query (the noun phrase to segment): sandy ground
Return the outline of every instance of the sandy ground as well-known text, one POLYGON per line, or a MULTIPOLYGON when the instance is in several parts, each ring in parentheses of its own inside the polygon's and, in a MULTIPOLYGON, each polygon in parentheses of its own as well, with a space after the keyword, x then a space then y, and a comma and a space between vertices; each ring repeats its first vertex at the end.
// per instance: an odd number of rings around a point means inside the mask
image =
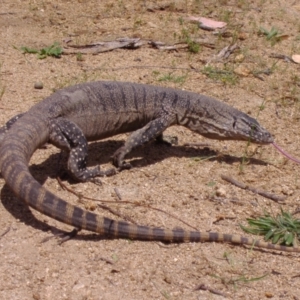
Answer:
MULTIPOLYGON (((289 152, 299 157, 299 106, 300 66, 283 59, 271 57, 271 54, 291 55, 300 53, 300 6, 297 1, 288 0, 268 1, 210 1, 83 1, 2 0, 0 4, 0 121, 2 125, 11 117, 24 111, 56 90, 76 83, 97 80, 116 80, 137 82, 179 88, 213 96, 257 118, 276 138, 276 142, 289 152), (49 57, 42 60, 35 54, 22 54, 19 48, 23 46, 39 49, 49 46, 55 42, 82 45, 103 41, 111 41, 121 37, 135 37, 172 44, 196 38, 206 41, 195 54, 186 48, 175 51, 162 51, 146 45, 137 49, 120 49, 95 55, 64 55, 59 59, 49 57), (218 35, 200 29, 184 19, 190 15, 207 17, 228 23, 226 32, 218 35), (227 59, 211 60, 222 48, 235 43, 239 46, 227 59), (273 26, 277 31, 274 40, 258 34, 260 26, 270 31, 273 26), (43 82, 43 90, 33 89, 36 82, 43 82), (215 69, 227 72, 216 74, 215 69)), ((0 227, 0 250, 0 299, 261 299, 300 299, 300 254, 290 254, 219 243, 190 243, 178 245, 164 245, 159 243, 109 239, 83 231, 75 238, 60 245, 52 233, 71 228, 26 207, 12 194, 1 178, 0 227), (209 290, 196 289, 204 284, 209 290)), ((170 147, 152 143, 136 150, 129 156, 134 168, 103 180, 103 186, 99 187, 89 183, 75 183, 64 178, 64 184, 75 191, 96 200, 81 200, 59 186, 56 178, 60 169, 61 156, 56 148, 51 146, 37 150, 31 161, 31 170, 36 178, 57 195, 70 202, 95 211, 103 216, 118 217, 99 207, 100 199, 116 203, 104 203, 126 218, 130 218, 139 224, 168 228, 181 227, 187 229, 192 228, 167 214, 150 209, 149 205, 176 216, 200 230, 245 235, 238 224, 246 224, 246 219, 268 212, 275 214, 282 208, 293 213, 297 208, 300 195, 299 166, 283 157, 270 146, 247 145, 242 142, 222 142, 206 139, 181 127, 167 129, 167 134, 179 136, 179 145, 170 147), (288 198, 282 206, 266 198, 238 188, 222 180, 221 174, 230 175, 248 184, 288 198), (184 143, 208 143, 207 147, 184 146, 184 143), (139 207, 124 200, 145 205, 139 207), (118 200, 116 189, 123 199, 118 200)), ((109 156, 127 139, 125 134, 89 145, 89 165, 102 164, 105 169, 110 166, 109 156)))

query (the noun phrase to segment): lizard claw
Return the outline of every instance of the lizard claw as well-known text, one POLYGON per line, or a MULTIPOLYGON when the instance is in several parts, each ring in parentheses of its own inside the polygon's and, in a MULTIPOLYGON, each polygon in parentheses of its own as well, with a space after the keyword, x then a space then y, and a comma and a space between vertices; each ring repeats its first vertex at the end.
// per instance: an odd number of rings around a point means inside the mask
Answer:
POLYGON ((132 165, 130 163, 126 162, 123 161, 123 162, 118 168, 119 171, 126 170, 128 170, 132 168, 132 165))
POLYGON ((119 170, 129 169, 131 168, 131 164, 129 163, 125 163, 124 160, 125 150, 124 152, 125 147, 123 146, 122 146, 111 156, 112 162, 119 170))
POLYGON ((101 179, 97 178, 91 178, 89 181, 99 186, 102 186, 102 182, 101 179))
POLYGON ((156 138, 156 142, 160 144, 164 144, 168 146, 177 145, 178 145, 178 137, 176 136, 164 135, 160 135, 156 138))

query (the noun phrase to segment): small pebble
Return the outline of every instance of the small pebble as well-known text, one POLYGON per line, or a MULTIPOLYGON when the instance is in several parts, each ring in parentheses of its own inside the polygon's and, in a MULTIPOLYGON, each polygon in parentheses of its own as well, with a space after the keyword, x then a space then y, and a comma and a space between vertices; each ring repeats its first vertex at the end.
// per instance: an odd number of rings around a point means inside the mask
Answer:
POLYGON ((238 66, 238 67, 234 69, 234 73, 237 73, 235 74, 240 75, 246 77, 250 74, 251 71, 246 67, 242 65, 238 66))
POLYGON ((242 32, 238 34, 238 39, 241 40, 246 40, 248 37, 247 33, 243 32, 242 32))
POLYGON ((234 61, 235 59, 235 62, 239 63, 243 62, 245 58, 243 54, 239 54, 235 57, 234 61))
POLYGON ((216 190, 216 195, 219 197, 226 197, 226 192, 224 188, 222 187, 218 187, 216 190))
POLYGON ((43 83, 41 82, 37 82, 34 84, 34 88, 37 89, 43 89, 43 83))

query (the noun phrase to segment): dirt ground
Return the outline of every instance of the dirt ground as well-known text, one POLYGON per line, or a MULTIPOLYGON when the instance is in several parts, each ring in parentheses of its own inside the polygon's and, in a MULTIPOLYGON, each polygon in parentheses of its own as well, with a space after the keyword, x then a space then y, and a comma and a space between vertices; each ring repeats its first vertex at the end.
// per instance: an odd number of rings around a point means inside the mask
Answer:
MULTIPOLYGON (((299 114, 300 66, 272 54, 287 55, 300 54, 300 5, 294 0, 262 1, 254 0, 190 1, 146 1, 130 0, 86 1, 0 0, 0 123, 4 124, 10 117, 24 111, 56 90, 80 82, 99 80, 119 80, 174 87, 213 96, 253 116, 274 135, 277 143, 295 156, 300 156, 299 114), (144 40, 159 41, 172 45, 179 42, 189 43, 189 48, 166 51, 156 49, 147 44, 135 49, 120 49, 95 55, 65 54, 59 59, 51 57, 39 60, 36 54, 22 54, 21 46, 39 49, 50 46, 56 41, 63 45, 64 40, 74 45, 84 45, 102 41, 111 41, 121 37, 140 38, 144 40), (190 15, 206 17, 227 23, 226 31, 217 33, 203 30, 184 19, 190 15), (238 47, 228 58, 212 59, 225 47, 236 43, 238 47), (43 82, 44 89, 34 89, 36 82, 43 82), (202 41, 199 47, 193 43, 194 38, 202 41), (268 33, 258 34, 262 26, 268 33)), ((76 237, 60 245, 52 233, 71 228, 26 207, 12 194, 1 178, 0 227, 0 299, 255 299, 300 299, 300 254, 291 254, 220 243, 189 243, 177 245, 115 239, 108 239, 83 231, 76 237)), ((292 212, 297 209, 300 195, 299 166, 283 157, 271 146, 247 145, 243 142, 223 142, 206 139, 181 127, 171 127, 166 133, 179 137, 179 145, 170 147, 151 143, 134 151, 128 158, 132 160, 133 168, 103 180, 103 187, 88 183, 75 183, 64 178, 64 185, 94 200, 82 200, 61 188, 56 178, 60 169, 61 157, 58 150, 51 146, 37 150, 31 161, 31 170, 36 178, 57 195, 70 202, 113 218, 117 216, 99 207, 99 203, 105 204, 126 218, 141 224, 166 228, 180 227, 191 230, 182 220, 200 230, 245 235, 239 225, 246 224, 246 218, 260 216, 266 212, 276 214, 282 209, 292 212), (283 205, 222 181, 221 174, 230 175, 243 182, 287 198, 283 205), (207 143, 207 146, 185 146, 184 143, 207 143), (181 219, 153 210, 146 205, 160 209, 181 219), (96 202, 96 199, 114 201, 115 203, 96 202), (144 205, 136 206, 124 200, 144 205)), ((89 145, 89 165, 101 164, 105 169, 110 166, 109 156, 127 139, 125 134, 89 145)))

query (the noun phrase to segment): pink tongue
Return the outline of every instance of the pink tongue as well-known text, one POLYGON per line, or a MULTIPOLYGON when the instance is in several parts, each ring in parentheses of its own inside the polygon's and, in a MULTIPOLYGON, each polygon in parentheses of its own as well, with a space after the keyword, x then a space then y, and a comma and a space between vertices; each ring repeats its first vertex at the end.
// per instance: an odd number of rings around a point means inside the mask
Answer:
POLYGON ((289 154, 283 150, 276 144, 273 142, 272 145, 280 152, 289 159, 299 164, 300 164, 300 160, 297 159, 293 157, 289 154))

